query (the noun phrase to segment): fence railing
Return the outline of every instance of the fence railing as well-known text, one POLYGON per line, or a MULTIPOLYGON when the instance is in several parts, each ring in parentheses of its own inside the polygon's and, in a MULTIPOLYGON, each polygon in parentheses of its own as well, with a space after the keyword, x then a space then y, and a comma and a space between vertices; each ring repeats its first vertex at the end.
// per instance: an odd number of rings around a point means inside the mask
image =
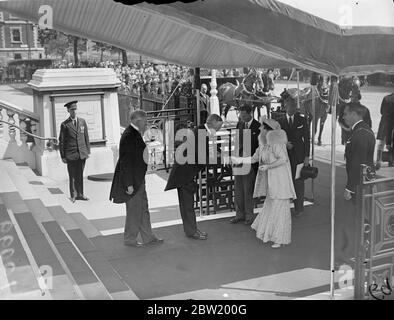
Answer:
POLYGON ((151 112, 160 111, 163 107, 163 105, 167 102, 166 109, 183 109, 195 106, 196 102, 194 97, 190 97, 175 95, 173 95, 167 103, 168 96, 160 94, 148 93, 144 92, 142 95, 142 105, 141 102, 141 95, 134 93, 130 93, 118 92, 119 110, 121 125, 123 127, 127 126, 129 122, 129 118, 130 112, 136 109, 141 109, 147 112, 151 112))

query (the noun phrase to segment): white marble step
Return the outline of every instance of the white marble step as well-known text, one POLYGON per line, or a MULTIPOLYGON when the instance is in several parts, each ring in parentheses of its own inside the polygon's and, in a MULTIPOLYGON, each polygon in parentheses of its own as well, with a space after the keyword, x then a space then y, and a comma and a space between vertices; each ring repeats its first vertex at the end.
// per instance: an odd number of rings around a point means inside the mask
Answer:
POLYGON ((77 203, 72 203, 66 194, 53 194, 48 190, 48 186, 54 188, 58 186, 49 178, 37 176, 30 168, 21 166, 17 167, 15 166, 24 177, 30 182, 39 182, 43 184, 30 184, 36 192, 43 203, 46 207, 61 206, 67 215, 67 217, 62 217, 58 216, 56 220, 67 230, 71 229, 80 228, 87 237, 89 238, 101 235, 99 231, 86 219, 84 215, 80 213, 84 207, 91 205, 86 203, 81 204, 77 203))
MULTIPOLYGON (((1 179, 0 184, 0 193, 16 192, 18 191, 12 180, 7 173, 7 169, 3 166, 0 165, 0 175, 1 179)), ((3 160, 0 160, 0 164, 2 161, 3 160)))

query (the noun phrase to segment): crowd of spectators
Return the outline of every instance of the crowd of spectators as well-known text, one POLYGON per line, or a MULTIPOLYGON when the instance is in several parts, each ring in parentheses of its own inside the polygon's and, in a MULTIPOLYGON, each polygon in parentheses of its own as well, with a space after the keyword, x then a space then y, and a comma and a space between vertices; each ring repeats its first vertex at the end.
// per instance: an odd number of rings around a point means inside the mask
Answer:
MULTIPOLYGON (((165 96, 169 95, 177 86, 178 83, 182 81, 186 82, 191 80, 190 68, 169 64, 156 64, 149 62, 145 62, 141 64, 137 63, 124 65, 121 61, 117 62, 109 61, 104 61, 102 62, 81 62, 78 67, 89 67, 112 68, 121 82, 120 92, 127 94, 140 94, 141 90, 145 93, 159 94, 165 96)), ((54 68, 76 68, 74 64, 64 61, 59 63, 54 63, 54 68)))
MULTIPOLYGON (((144 93, 167 96, 170 95, 180 82, 187 84, 191 82, 193 72, 190 68, 171 64, 160 64, 149 62, 129 64, 125 66, 121 61, 115 62, 111 61, 93 62, 82 61, 78 67, 89 67, 112 68, 121 82, 121 87, 119 91, 126 94, 140 94, 142 89, 144 93)), ((232 69, 228 69, 218 70, 216 74, 217 78, 224 77, 236 77, 243 76, 245 71, 244 68, 232 69)), ((68 63, 65 60, 54 64, 54 68, 75 68, 76 66, 72 63, 68 63)), ((201 76, 210 76, 210 70, 201 70, 201 76)))

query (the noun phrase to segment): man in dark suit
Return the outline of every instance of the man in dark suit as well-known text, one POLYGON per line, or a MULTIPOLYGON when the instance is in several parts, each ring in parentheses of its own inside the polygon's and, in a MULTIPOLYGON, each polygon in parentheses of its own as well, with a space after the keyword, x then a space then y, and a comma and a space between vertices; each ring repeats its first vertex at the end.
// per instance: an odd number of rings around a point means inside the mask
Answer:
MULTIPOLYGON (((347 104, 341 101, 339 105, 339 109, 338 122, 341 128, 341 142, 344 146, 345 145, 349 138, 351 134, 351 129, 346 123, 344 119, 344 110, 347 104)), ((368 108, 364 106, 365 108, 365 112, 363 117, 363 121, 369 125, 372 129, 372 121, 369 109, 368 108)), ((361 98, 361 95, 362 94, 358 93, 351 96, 351 102, 360 102, 361 98)))
POLYGON ((299 216, 303 213, 304 205, 304 195, 305 185, 304 180, 300 178, 296 179, 295 180, 297 165, 302 164, 305 166, 309 165, 310 145, 310 134, 308 122, 305 116, 297 112, 297 104, 295 98, 290 95, 285 101, 286 115, 278 120, 282 128, 286 132, 288 139, 287 148, 292 172, 292 176, 296 193, 297 199, 294 200, 295 212, 295 217, 299 216))
POLYGON ((365 112, 365 107, 358 102, 351 102, 345 107, 344 114, 344 120, 351 129, 351 135, 346 144, 345 153, 347 177, 347 182, 344 196, 346 200, 355 199, 354 195, 356 192, 356 188, 360 183, 360 169, 361 163, 372 167, 374 164, 373 159, 376 140, 373 132, 370 127, 363 119, 365 112))
POLYGON ((208 111, 209 114, 210 112, 210 98, 207 94, 207 91, 208 89, 206 84, 202 84, 201 86, 200 95, 201 109, 208 111))
POLYGON ((394 92, 392 94, 385 96, 382 101, 380 110, 381 118, 377 135, 377 139, 379 140, 378 148, 377 161, 377 165, 380 169, 382 159, 382 155, 384 147, 391 153, 391 158, 389 161, 389 166, 393 166, 394 158, 394 92))
POLYGON ((197 185, 195 179, 199 172, 203 170, 208 162, 211 158, 208 145, 208 137, 214 137, 216 133, 221 127, 223 122, 220 116, 213 114, 207 118, 206 123, 195 128, 192 132, 188 132, 185 142, 180 145, 176 151, 176 159, 168 179, 165 191, 177 188, 178 194, 179 204, 185 235, 193 239, 202 240, 207 240, 207 234, 201 231, 197 228, 196 217, 194 209, 194 195, 197 190, 197 185))
POLYGON ((148 207, 148 202, 145 183, 145 176, 147 169, 147 149, 142 137, 147 127, 147 116, 145 112, 141 110, 137 110, 132 113, 130 117, 131 124, 125 130, 121 136, 119 150, 119 158, 116 166, 110 193, 110 199, 115 203, 126 203, 126 218, 124 236, 124 245, 138 247, 145 245, 159 244, 164 241, 156 237, 153 233, 151 228, 150 215, 148 207), (140 233, 143 243, 136 240, 140 233))
POLYGON ((76 200, 90 200, 84 195, 83 188, 83 173, 86 160, 89 156, 90 152, 90 145, 89 141, 88 128, 85 120, 76 116, 77 112, 77 101, 71 101, 64 105, 67 109, 70 115, 70 117, 61 124, 59 139, 59 148, 62 161, 67 164, 69 179, 70 198, 73 203, 76 200))
MULTIPOLYGON (((238 175, 234 170, 234 185, 235 193, 234 198, 236 212, 236 216, 229 221, 232 223, 238 223, 242 221, 247 225, 252 224, 254 216, 254 207, 253 194, 256 176, 258 168, 258 163, 251 165, 244 165, 242 171, 241 169, 238 175)), ((248 157, 253 155, 258 147, 259 143, 258 138, 260 131, 260 123, 253 118, 252 113, 252 106, 245 104, 239 108, 239 121, 236 127, 237 131, 235 143, 235 155, 237 155, 237 150, 240 157, 248 157), (248 135, 249 141, 245 141, 244 136, 248 129, 249 131, 248 135)))
POLYGON ((349 257, 354 255, 354 245, 353 241, 355 236, 355 232, 354 227, 356 223, 356 218, 361 218, 356 216, 356 195, 357 187, 361 182, 360 170, 362 163, 373 168, 374 163, 375 137, 373 132, 369 125, 363 119, 366 112, 365 107, 358 102, 349 102, 344 109, 344 120, 351 129, 351 134, 346 144, 345 150, 347 181, 344 193, 345 204, 345 208, 339 218, 339 225, 338 232, 341 234, 337 237, 340 250, 338 259, 346 262, 349 257))

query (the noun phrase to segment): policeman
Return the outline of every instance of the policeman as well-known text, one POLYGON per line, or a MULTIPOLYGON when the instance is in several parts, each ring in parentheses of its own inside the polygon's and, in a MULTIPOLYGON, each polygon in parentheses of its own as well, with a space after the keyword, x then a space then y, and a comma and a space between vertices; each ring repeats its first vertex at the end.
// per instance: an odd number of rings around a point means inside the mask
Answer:
POLYGON ((67 168, 69 175, 69 184, 71 200, 73 203, 77 200, 82 200, 86 201, 90 199, 84 196, 83 187, 83 172, 86 160, 89 156, 90 152, 88 129, 87 125, 84 119, 76 116, 77 104, 78 101, 70 101, 64 105, 71 116, 61 124, 59 139, 59 148, 62 161, 67 164, 67 168))

